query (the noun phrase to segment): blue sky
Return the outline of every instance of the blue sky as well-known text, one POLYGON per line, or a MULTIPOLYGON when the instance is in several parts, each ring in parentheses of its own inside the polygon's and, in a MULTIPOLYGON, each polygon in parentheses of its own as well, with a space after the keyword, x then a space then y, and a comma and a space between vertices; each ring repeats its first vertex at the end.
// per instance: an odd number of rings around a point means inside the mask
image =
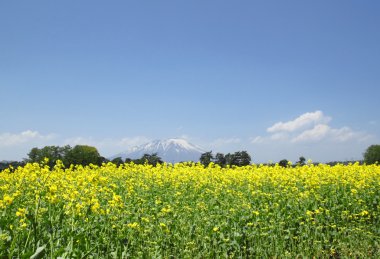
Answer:
POLYGON ((150 140, 183 137, 207 150, 218 152, 250 151, 254 162, 277 161, 284 158, 295 161, 301 155, 316 161, 360 159, 367 146, 380 143, 379 96, 380 92, 380 2, 376 1, 118 1, 37 1, 1 1, 0 6, 0 119, 0 160, 22 159, 34 146, 88 144, 96 146, 102 155, 109 156, 150 140))

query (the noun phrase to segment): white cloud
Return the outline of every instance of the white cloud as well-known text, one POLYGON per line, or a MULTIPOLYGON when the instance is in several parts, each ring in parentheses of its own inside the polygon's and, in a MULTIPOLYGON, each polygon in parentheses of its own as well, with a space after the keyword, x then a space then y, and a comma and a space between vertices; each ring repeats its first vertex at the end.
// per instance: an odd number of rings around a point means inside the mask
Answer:
POLYGON ((126 137, 119 139, 103 138, 105 139, 96 139, 92 137, 80 137, 68 138, 63 141, 65 145, 90 145, 101 148, 104 147, 109 147, 128 148, 128 147, 140 145, 150 141, 151 140, 146 137, 142 136, 138 136, 134 137, 126 137))
POLYGON ((265 144, 274 142, 278 143, 281 142, 285 142, 289 139, 289 135, 288 133, 280 132, 267 136, 257 136, 253 138, 250 138, 250 143, 253 144, 265 144))
POLYGON ((32 147, 40 147, 52 145, 60 146, 67 145, 73 146, 78 145, 88 145, 96 147, 102 155, 106 156, 113 155, 134 146, 140 145, 150 141, 150 139, 144 136, 140 136, 119 138, 104 138, 102 139, 90 137, 83 137, 81 136, 69 138, 64 138, 54 134, 49 134, 45 135, 38 132, 38 131, 27 130, 19 133, 0 133, 0 160, 19 160, 26 156, 32 147))
POLYGON ((364 132, 360 132, 354 131, 348 127, 343 127, 339 129, 331 129, 331 131, 330 133, 333 140, 339 142, 345 142, 355 140, 361 142, 369 140, 373 138, 373 136, 364 132))
POLYGON ((74 137, 72 138, 68 138, 63 141, 64 145, 69 145, 73 146, 78 145, 94 145, 95 141, 90 137, 91 138, 78 137, 74 137))
POLYGON ((294 142, 311 141, 319 141, 325 137, 328 133, 331 130, 329 126, 325 124, 319 124, 314 127, 314 128, 307 130, 303 131, 302 133, 295 137, 290 141, 294 142))
POLYGON ((363 132, 354 131, 348 127, 344 127, 337 129, 331 128, 330 126, 323 124, 318 124, 312 129, 303 131, 302 133, 296 136, 292 140, 292 142, 311 142, 316 141, 327 140, 331 142, 342 142, 357 141, 362 142, 370 139, 372 136, 363 132))
MULTIPOLYGON (((269 136, 261 138, 260 142, 267 141, 265 142, 274 141, 283 141, 290 140, 290 143, 313 142, 325 140, 335 142, 344 142, 356 140, 357 141, 365 141, 372 137, 372 136, 363 132, 358 132, 353 130, 346 126, 339 128, 333 128, 327 124, 331 121, 331 117, 323 115, 323 112, 318 110, 314 112, 308 112, 303 114, 291 121, 283 122, 279 122, 268 128, 266 131, 273 134, 269 136)), ((252 143, 259 143, 256 141, 252 141, 252 143)))
POLYGON ((0 134, 0 147, 9 147, 16 146, 29 143, 45 143, 55 138, 56 136, 55 134, 51 134, 45 135, 39 133, 38 131, 27 130, 20 133, 4 133, 0 134))
POLYGON ((324 123, 324 124, 328 123, 331 119, 331 118, 324 115, 322 111, 314 111, 316 112, 311 112, 305 113, 301 115, 295 119, 291 121, 285 122, 280 122, 276 123, 272 126, 267 129, 267 132, 273 133, 276 132, 293 132, 315 124, 324 123))
POLYGON ((256 136, 255 138, 251 138, 251 143, 253 144, 257 144, 262 143, 266 140, 264 138, 260 136, 256 136))
POLYGON ((360 134, 359 132, 355 132, 348 127, 343 127, 339 129, 331 129, 331 134, 334 140, 342 142, 348 141, 352 139, 360 136, 360 134))
POLYGON ((270 136, 270 139, 274 141, 280 141, 287 140, 288 138, 288 134, 281 132, 277 133, 276 133, 270 136))
POLYGON ((378 136, 371 135, 363 131, 359 131, 346 126, 336 128, 330 125, 331 118, 323 114, 321 110, 315 112, 305 113, 291 121, 277 123, 267 129, 267 134, 251 138, 250 143, 252 144, 254 157, 259 161, 264 161, 268 159, 275 161, 279 161, 279 159, 292 159, 295 161, 301 156, 317 161, 324 162, 338 160, 342 161, 347 160, 361 159, 363 151, 371 144, 378 141, 378 136))

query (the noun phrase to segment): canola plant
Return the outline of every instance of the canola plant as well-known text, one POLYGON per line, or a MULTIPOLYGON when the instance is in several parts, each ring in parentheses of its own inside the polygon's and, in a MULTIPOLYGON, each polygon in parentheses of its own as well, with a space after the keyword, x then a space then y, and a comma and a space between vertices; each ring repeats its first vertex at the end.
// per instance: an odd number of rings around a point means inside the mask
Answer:
POLYGON ((161 164, 155 167, 148 165, 124 164, 118 167, 111 163, 100 166, 72 166, 66 169, 60 161, 52 169, 43 164, 31 163, 16 169, 8 169, 0 173, 0 258, 11 258, 86 258, 141 258, 195 258, 278 257, 282 258, 309 257, 345 257, 380 258, 380 167, 376 165, 361 165, 357 164, 329 166, 325 165, 311 165, 288 167, 256 165, 222 168, 214 164, 205 167, 196 163, 161 164))

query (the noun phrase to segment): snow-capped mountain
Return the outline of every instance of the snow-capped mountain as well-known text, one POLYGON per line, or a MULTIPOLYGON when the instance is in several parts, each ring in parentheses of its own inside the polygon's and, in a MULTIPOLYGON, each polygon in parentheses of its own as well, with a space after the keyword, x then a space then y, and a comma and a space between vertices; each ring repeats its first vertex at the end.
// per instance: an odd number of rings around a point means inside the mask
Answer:
POLYGON ((125 158, 129 158, 134 159, 141 158, 145 154, 150 154, 157 153, 158 156, 162 158, 162 160, 167 162, 174 163, 184 161, 199 161, 201 154, 205 152, 203 149, 190 143, 183 139, 175 138, 164 140, 157 140, 138 146, 133 147, 126 151, 115 155, 109 158, 112 159, 117 157, 121 157, 124 161, 125 158))

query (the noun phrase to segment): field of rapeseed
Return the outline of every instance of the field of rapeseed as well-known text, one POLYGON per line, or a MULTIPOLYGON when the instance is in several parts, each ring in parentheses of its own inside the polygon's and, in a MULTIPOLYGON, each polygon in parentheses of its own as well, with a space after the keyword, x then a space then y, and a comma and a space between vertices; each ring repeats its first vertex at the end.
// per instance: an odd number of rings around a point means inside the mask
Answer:
POLYGON ((270 257, 293 258, 298 256, 339 258, 343 257, 380 258, 380 167, 376 165, 366 166, 356 164, 345 166, 308 165, 301 167, 272 167, 256 165, 232 168, 221 168, 212 164, 206 168, 198 164, 185 163, 172 165, 166 164, 156 166, 127 164, 117 167, 110 163, 102 166, 76 167, 64 168, 59 162, 54 168, 34 163, 21 168, 0 172, 0 258, 18 258, 40 257, 53 258, 119 258, 130 257, 161 258, 270 257))

